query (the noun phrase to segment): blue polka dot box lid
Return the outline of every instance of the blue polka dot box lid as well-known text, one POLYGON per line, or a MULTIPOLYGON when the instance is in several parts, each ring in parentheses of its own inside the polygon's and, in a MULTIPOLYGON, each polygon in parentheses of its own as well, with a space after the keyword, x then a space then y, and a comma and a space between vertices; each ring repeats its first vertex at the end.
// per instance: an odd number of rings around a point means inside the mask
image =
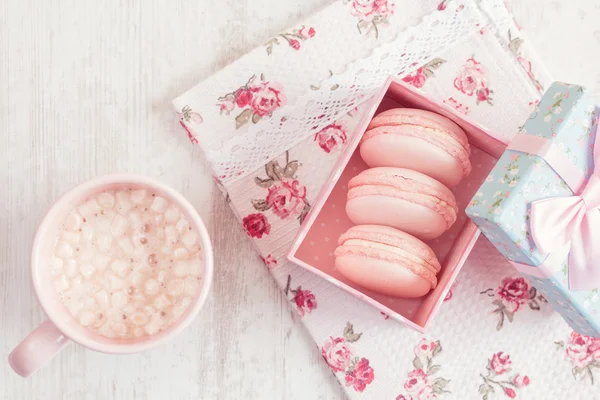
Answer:
POLYGON ((565 319, 573 329, 586 335, 600 338, 600 143, 596 144, 600 111, 590 91, 581 86, 555 82, 548 89, 518 132, 467 207, 466 213, 495 246, 538 290, 565 319))

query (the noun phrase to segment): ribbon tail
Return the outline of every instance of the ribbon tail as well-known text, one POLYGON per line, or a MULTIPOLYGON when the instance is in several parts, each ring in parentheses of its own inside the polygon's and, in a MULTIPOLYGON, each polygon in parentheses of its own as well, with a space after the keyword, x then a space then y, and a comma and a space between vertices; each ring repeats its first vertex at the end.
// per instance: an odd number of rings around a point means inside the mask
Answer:
POLYGON ((578 230, 580 223, 586 214, 585 205, 582 199, 576 196, 571 197, 566 197, 552 198, 535 201, 531 205, 531 219, 530 228, 532 238, 538 249, 543 254, 549 254, 566 245, 570 242, 573 234, 578 230))
POLYGON ((591 290, 600 288, 600 210, 590 210, 583 219, 579 229, 574 232, 571 243, 569 258, 568 279, 569 289, 576 290, 591 290))

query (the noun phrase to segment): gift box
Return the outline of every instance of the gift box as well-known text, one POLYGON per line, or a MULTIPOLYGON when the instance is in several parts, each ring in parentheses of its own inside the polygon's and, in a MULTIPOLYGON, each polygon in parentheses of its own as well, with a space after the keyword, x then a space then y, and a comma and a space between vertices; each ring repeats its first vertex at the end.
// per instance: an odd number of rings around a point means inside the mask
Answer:
POLYGON ((370 107, 366 112, 323 188, 315 201, 288 253, 288 259, 327 280, 379 309, 383 313, 419 331, 423 332, 447 294, 479 235, 479 230, 465 215, 464 210, 470 199, 486 177, 506 148, 506 144, 496 139, 490 132, 469 120, 463 115, 406 84, 396 77, 391 77, 373 99, 370 107), (358 148, 361 138, 374 115, 385 110, 398 107, 416 108, 432 111, 450 118, 466 132, 471 146, 471 162, 474 170, 453 189, 460 211, 456 223, 440 237, 427 243, 432 247, 442 266, 438 279, 437 287, 421 298, 405 299, 382 295, 363 288, 347 280, 335 270, 333 253, 338 244, 338 237, 354 224, 348 218, 345 211, 348 181, 369 167, 361 160, 358 148))
POLYGON ((600 246, 600 184, 594 172, 594 154, 596 138, 598 123, 598 109, 590 92, 581 86, 555 82, 549 88, 469 204, 466 213, 496 247, 536 288, 576 331, 586 335, 600 337, 600 302, 599 298, 600 262, 595 248, 600 246))

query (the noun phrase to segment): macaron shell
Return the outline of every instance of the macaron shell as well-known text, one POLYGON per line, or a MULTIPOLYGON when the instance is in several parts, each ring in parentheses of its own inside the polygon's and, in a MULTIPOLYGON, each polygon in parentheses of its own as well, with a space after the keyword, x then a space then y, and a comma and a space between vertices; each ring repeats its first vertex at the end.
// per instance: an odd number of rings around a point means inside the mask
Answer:
POLYGON ((385 110, 373 118, 362 138, 360 152, 363 159, 370 167, 389 166, 411 168, 431 176, 450 187, 454 186, 471 171, 470 157, 470 148, 466 134, 459 126, 446 117, 424 110, 401 108, 385 110))
POLYGON ((383 195, 373 195, 369 196, 363 196, 348 200, 346 206, 346 212, 350 220, 357 225, 372 224, 391 226, 402 230, 410 234, 423 240, 430 240, 439 237, 446 229, 447 224, 444 218, 438 213, 422 205, 413 203, 406 200, 390 197, 383 195))
POLYGON ((420 138, 408 136, 389 134, 384 134, 373 137, 363 142, 360 147, 360 153, 363 160, 369 167, 380 167, 385 166, 389 167, 410 168, 433 178, 447 186, 452 187, 459 183, 465 174, 465 170, 462 164, 448 152, 420 138))
POLYGON ((430 265, 435 273, 439 272, 441 268, 437 257, 429 245, 407 233, 387 226, 377 225, 357 225, 350 228, 338 238, 338 246, 358 240, 363 242, 369 242, 394 247, 404 252, 409 252, 416 256, 421 260, 430 265))
POLYGON ((451 120, 443 116, 426 110, 405 108, 397 108, 384 111, 374 117, 367 128, 367 130, 382 126, 389 126, 406 124, 423 126, 432 128, 447 132, 450 135, 456 140, 470 153, 468 138, 460 126, 459 126, 451 120))
POLYGON ((422 240, 430 240, 438 237, 448 229, 456 220, 458 210, 454 196, 445 186, 431 178, 415 171, 398 168, 381 167, 367 170, 350 180, 346 210, 349 219, 356 224, 362 225, 371 224, 389 226, 402 230, 422 240))
POLYGON ((431 290, 431 283, 426 279, 414 273, 410 270, 396 263, 387 261, 358 255, 347 254, 337 256, 335 262, 335 266, 340 273, 349 280, 365 288, 388 296, 410 298, 425 296, 431 290))

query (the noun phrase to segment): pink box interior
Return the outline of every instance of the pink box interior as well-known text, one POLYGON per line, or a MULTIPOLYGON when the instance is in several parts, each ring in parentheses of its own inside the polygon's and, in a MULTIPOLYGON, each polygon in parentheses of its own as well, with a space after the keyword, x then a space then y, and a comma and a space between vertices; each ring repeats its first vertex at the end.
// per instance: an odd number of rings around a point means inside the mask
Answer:
POLYGON ((381 310, 393 318, 419 331, 423 332, 446 295, 479 235, 479 230, 465 215, 464 210, 506 147, 505 143, 498 140, 483 128, 466 119, 460 114, 407 85, 395 77, 390 77, 379 94, 373 99, 372 107, 364 117, 314 204, 288 254, 288 258, 293 262, 324 278, 381 310), (415 108, 432 111, 450 118, 464 129, 469 138, 472 152, 471 156, 472 170, 470 175, 452 189, 456 197, 460 212, 456 223, 440 237, 426 243, 432 247, 443 267, 438 275, 438 286, 424 297, 413 299, 396 298, 379 294, 363 288, 347 280, 335 270, 333 255, 339 236, 354 224, 347 217, 345 210, 348 180, 368 168, 361 158, 358 149, 361 138, 373 116, 388 109, 400 107, 415 108))

